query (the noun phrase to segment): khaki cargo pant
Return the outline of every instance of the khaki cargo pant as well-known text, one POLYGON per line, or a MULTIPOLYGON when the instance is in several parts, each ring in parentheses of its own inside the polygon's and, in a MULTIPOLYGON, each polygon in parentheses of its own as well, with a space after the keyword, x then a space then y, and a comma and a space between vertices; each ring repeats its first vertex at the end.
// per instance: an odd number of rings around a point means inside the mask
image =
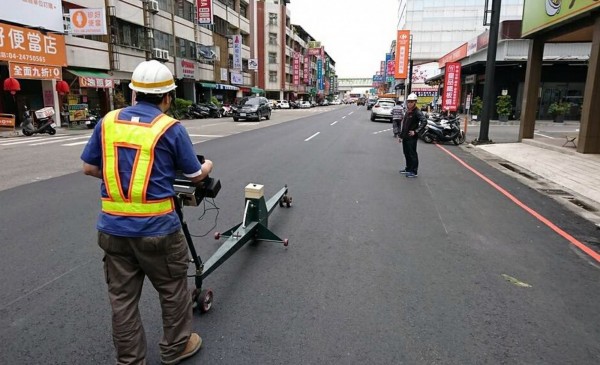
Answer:
POLYGON ((103 260, 107 285, 112 311, 113 340, 117 354, 117 365, 146 364, 146 339, 138 308, 139 301, 145 276, 147 276, 158 293, 162 310, 163 328, 163 335, 159 344, 162 360, 172 360, 183 351, 191 333, 192 307, 191 294, 187 286, 187 270, 189 262, 188 249, 182 233, 179 231, 166 236, 146 237, 120 237, 98 232, 98 243, 105 253, 103 260))

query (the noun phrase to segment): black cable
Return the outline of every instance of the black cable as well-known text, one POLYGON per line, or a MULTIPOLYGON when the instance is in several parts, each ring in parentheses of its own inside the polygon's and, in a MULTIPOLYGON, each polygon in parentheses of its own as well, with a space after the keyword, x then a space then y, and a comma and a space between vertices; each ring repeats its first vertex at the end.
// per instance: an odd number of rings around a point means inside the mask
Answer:
POLYGON ((209 202, 207 198, 203 198, 203 210, 202 214, 198 217, 197 221, 202 221, 207 212, 211 210, 216 210, 217 212, 215 216, 214 223, 214 224, 205 234, 199 235, 189 234, 193 237, 199 238, 207 236, 212 230, 216 228, 220 208, 215 204, 214 198, 211 198, 209 202), (206 205, 207 201, 212 207, 207 208, 206 205))

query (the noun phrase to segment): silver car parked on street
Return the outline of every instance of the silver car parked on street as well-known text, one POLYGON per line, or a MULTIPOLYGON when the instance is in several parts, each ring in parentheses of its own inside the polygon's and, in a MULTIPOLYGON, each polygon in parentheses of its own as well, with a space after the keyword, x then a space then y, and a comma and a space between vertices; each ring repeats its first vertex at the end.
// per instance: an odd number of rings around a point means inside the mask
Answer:
POLYGON ((392 99, 379 99, 373 106, 371 110, 371 115, 370 120, 373 121, 377 119, 384 119, 390 122, 392 121, 392 116, 391 112, 396 102, 392 99))

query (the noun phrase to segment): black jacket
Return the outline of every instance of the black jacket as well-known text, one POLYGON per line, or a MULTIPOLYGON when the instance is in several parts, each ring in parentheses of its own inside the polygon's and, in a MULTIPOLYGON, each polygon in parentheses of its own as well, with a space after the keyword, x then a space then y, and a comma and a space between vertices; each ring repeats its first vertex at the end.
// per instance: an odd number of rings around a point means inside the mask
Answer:
POLYGON ((402 126, 400 134, 400 138, 405 139, 411 138, 416 139, 418 138, 418 135, 422 128, 424 128, 427 123, 427 120, 423 113, 416 107, 411 111, 407 110, 405 113, 402 123, 402 126), (410 130, 415 131, 415 133, 413 136, 409 136, 408 134, 410 130))

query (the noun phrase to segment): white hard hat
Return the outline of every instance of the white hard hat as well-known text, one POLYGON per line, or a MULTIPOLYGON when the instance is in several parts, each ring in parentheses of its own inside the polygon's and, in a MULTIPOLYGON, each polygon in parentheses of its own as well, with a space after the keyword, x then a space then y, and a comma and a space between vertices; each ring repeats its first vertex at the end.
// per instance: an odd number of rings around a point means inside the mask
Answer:
POLYGON ((156 60, 151 60, 140 63, 134 70, 129 87, 137 92, 148 94, 163 94, 175 89, 176 87, 174 80, 173 75, 167 66, 156 60))
POLYGON ((414 93, 412 93, 408 95, 406 100, 409 101, 417 101, 417 95, 414 93))

